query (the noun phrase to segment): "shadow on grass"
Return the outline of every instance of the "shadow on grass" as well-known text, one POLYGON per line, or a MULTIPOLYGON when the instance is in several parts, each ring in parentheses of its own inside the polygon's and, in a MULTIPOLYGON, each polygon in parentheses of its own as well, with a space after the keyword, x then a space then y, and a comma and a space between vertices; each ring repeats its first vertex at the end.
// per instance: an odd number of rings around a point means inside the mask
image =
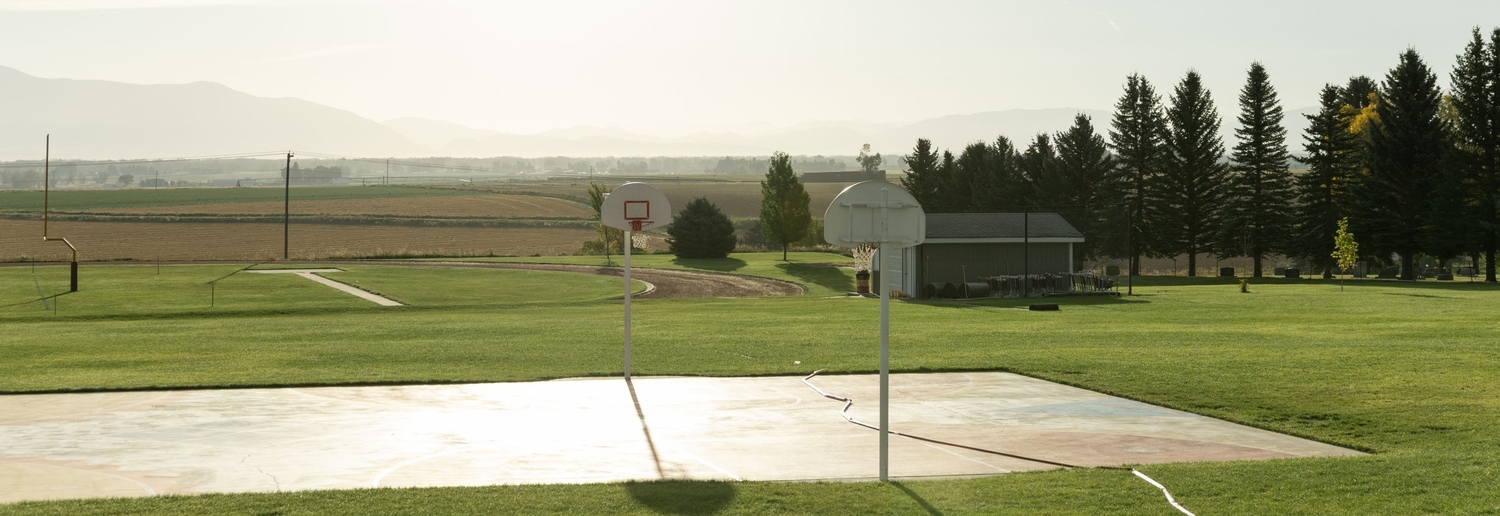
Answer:
POLYGON ((1152 302, 1139 296, 1125 296, 1066 296, 1019 298, 985 298, 954 300, 924 300, 912 302, 934 307, 949 308, 1023 308, 1032 304, 1051 303, 1058 304, 1062 309, 1071 306, 1098 306, 1143 304, 1152 302))
POLYGON ((737 258, 728 257, 724 258, 674 258, 671 263, 685 268, 717 272, 730 272, 738 270, 746 266, 746 262, 737 258))
POLYGON ((655 512, 662 514, 697 515, 709 515, 718 513, 736 497, 736 488, 732 483, 716 481, 693 481, 670 480, 649 482, 627 482, 624 487, 633 499, 655 512))
POLYGON ((775 266, 790 276, 802 282, 814 284, 836 292, 850 292, 855 290, 854 278, 839 268, 825 265, 812 265, 792 263, 780 263, 775 266))
MULTIPOLYGON (((1327 280, 1312 278, 1293 279, 1269 276, 1260 278, 1246 277, 1223 278, 1217 277, 1150 276, 1135 276, 1133 285, 1138 289, 1145 287, 1207 285, 1238 285, 1240 280, 1248 280, 1252 288, 1257 285, 1275 285, 1340 286, 1337 278, 1327 280)), ((1348 288, 1374 287, 1430 289, 1443 290, 1500 289, 1500 284, 1487 284, 1481 281, 1469 282, 1467 278, 1453 281, 1411 281, 1380 279, 1360 279, 1344 278, 1343 285, 1348 288)), ((1117 279, 1123 291, 1127 279, 1122 276, 1117 279)))
POLYGON ((919 495, 900 482, 890 482, 891 485, 899 489, 916 503, 928 514, 934 516, 941 516, 944 514, 919 495))

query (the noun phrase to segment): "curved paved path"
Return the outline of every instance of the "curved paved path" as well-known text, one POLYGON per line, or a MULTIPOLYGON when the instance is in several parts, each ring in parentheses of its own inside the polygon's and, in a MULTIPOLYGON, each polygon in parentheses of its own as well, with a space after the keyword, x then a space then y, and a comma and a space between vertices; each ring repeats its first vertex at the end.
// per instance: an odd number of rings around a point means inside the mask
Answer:
MULTIPOLYGON (((803 287, 795 283, 759 277, 717 273, 664 269, 632 268, 632 278, 654 285, 655 290, 635 297, 672 298, 711 297, 756 297, 800 295, 805 292, 803 287)), ((386 261, 354 261, 308 262, 315 263, 359 265, 391 265, 437 267, 470 267, 571 272, 623 277, 623 268, 617 267, 527 263, 464 262, 386 261)))
MULTIPOLYGON (((632 279, 651 284, 654 288, 633 297, 672 298, 734 297, 767 297, 800 295, 806 291, 802 286, 795 283, 767 278, 721 273, 664 269, 632 268, 632 279)), ((335 265, 380 265, 426 267, 466 267, 571 272, 623 277, 623 269, 619 267, 530 263, 368 260, 326 260, 299 262, 268 262, 268 264, 283 265, 294 263, 312 265, 330 264, 335 265)), ((104 265, 151 265, 158 262, 82 262, 81 267, 104 265)), ((165 265, 245 263, 217 261, 162 261, 165 265)), ((4 263, 0 266, 32 266, 29 262, 4 263)), ((65 265, 67 262, 39 262, 34 265, 65 265)))

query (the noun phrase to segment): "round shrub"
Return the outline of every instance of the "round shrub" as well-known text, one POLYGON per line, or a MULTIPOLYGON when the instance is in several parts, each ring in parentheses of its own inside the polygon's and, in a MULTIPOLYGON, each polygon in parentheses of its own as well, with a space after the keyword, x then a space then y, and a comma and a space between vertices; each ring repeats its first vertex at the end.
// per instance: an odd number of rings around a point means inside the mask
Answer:
POLYGON ((705 198, 699 197, 688 203, 675 217, 667 229, 669 236, 668 241, 672 253, 681 258, 724 258, 735 248, 737 242, 731 220, 715 205, 705 198))

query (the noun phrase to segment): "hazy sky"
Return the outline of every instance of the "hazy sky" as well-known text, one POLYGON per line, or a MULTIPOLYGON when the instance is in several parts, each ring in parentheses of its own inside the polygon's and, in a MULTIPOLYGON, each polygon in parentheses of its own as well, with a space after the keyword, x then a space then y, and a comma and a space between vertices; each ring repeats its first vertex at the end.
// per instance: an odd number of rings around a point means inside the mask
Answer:
POLYGON ((1165 92, 1189 67, 1201 71, 1227 117, 1250 61, 1264 61, 1288 109, 1313 105, 1320 85, 1358 74, 1382 76, 1406 47, 1416 47, 1444 79, 1473 26, 1500 26, 1500 1, 1366 1, 1146 2, 1067 0, 1020 2, 732 1, 392 1, 0 0, 0 63, 36 76, 156 83, 211 81, 260 96, 296 96, 379 120, 407 116, 441 119, 489 129, 526 132, 579 125, 618 126, 668 135, 763 122, 779 126, 818 120, 912 121, 937 116, 1014 108, 1070 107, 1108 109, 1118 96, 1125 75, 1139 70, 1165 92))

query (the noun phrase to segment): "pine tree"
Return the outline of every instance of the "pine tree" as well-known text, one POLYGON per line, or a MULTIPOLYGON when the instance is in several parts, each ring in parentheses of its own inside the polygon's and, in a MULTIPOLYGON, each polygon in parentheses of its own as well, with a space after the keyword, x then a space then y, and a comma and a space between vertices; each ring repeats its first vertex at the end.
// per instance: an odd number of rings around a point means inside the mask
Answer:
POLYGON ((1327 84, 1321 92, 1319 113, 1306 115, 1309 123, 1304 136, 1306 157, 1299 160, 1308 166, 1308 170, 1295 179, 1298 201, 1296 226, 1290 248, 1292 255, 1304 258, 1312 265, 1321 269, 1325 275, 1331 274, 1335 266, 1333 242, 1339 221, 1345 219, 1346 212, 1344 196, 1349 183, 1358 172, 1355 150, 1359 143, 1349 131, 1343 115, 1344 101, 1342 88, 1327 84))
POLYGON ((762 196, 760 215, 762 234, 766 241, 780 245, 783 250, 783 260, 787 260, 787 254, 790 244, 804 238, 812 222, 809 205, 810 199, 804 187, 793 171, 788 154, 777 152, 771 157, 765 180, 761 182, 762 196))
POLYGON ((1236 130, 1237 142, 1231 155, 1232 187, 1219 240, 1219 255, 1224 256, 1246 256, 1253 259, 1253 276, 1262 277, 1264 257, 1287 250, 1293 220, 1291 214, 1293 191, 1288 162, 1290 158, 1286 143, 1286 130, 1282 124, 1284 114, 1264 66, 1257 62, 1250 67, 1247 81, 1239 97, 1241 112, 1237 120, 1240 126, 1236 130))
POLYGON ((667 228, 670 250, 680 258, 724 258, 734 249, 736 242, 733 225, 729 218, 714 204, 700 196, 688 203, 674 218, 667 228))
POLYGON ((1473 39, 1465 48, 1451 74, 1452 100, 1456 122, 1456 131, 1460 152, 1460 174, 1468 188, 1467 195, 1470 206, 1470 225, 1476 237, 1475 247, 1486 256, 1486 282, 1496 282, 1495 258, 1500 240, 1500 208, 1496 200, 1500 193, 1500 29, 1494 29, 1488 46, 1477 27, 1472 32, 1473 39))
POLYGON ((1352 108, 1356 111, 1361 110, 1368 106, 1373 102, 1371 95, 1378 95, 1378 84, 1372 79, 1366 76, 1356 76, 1350 78, 1347 84, 1340 92, 1341 103, 1352 108))
POLYGON ((1110 247, 1130 258, 1129 274, 1138 275, 1140 271, 1139 259, 1151 247, 1146 237, 1152 234, 1151 228, 1155 217, 1152 186, 1160 174, 1165 150, 1166 125, 1160 99, 1148 80, 1138 74, 1132 74, 1127 79, 1124 93, 1117 103, 1110 132, 1110 145, 1117 157, 1116 178, 1110 182, 1116 189, 1110 195, 1127 205, 1126 213, 1128 234, 1118 235, 1115 241, 1110 242, 1110 247))
POLYGON ((1220 227, 1224 203, 1228 190, 1228 169, 1222 162, 1224 147, 1219 135, 1220 119, 1209 91, 1203 87, 1201 78, 1196 71, 1189 71, 1170 98, 1171 104, 1167 111, 1167 118, 1171 125, 1166 141, 1166 158, 1163 173, 1158 180, 1158 220, 1154 226, 1157 235, 1154 239, 1160 250, 1169 254, 1187 254, 1189 276, 1196 276, 1198 254, 1212 250, 1215 236, 1220 227))
POLYGON ((973 211, 975 206, 983 205, 989 195, 996 193, 1000 188, 1001 178, 992 177, 991 159, 992 155, 991 148, 985 142, 972 142, 961 151, 954 163, 952 180, 945 193, 946 205, 956 212, 973 211))
POLYGON ((932 147, 930 140, 919 138, 911 154, 904 157, 909 172, 900 180, 901 186, 909 192, 921 205, 935 207, 940 205, 939 191, 945 182, 945 178, 941 177, 941 159, 937 150, 932 147))
MULTIPOLYGON (((974 144, 965 149, 965 153, 984 157, 972 162, 979 167, 968 175, 970 179, 966 190, 969 197, 968 205, 971 211, 1013 210, 1026 204, 1031 189, 1021 168, 1021 156, 1008 138, 1000 135, 994 143, 986 146, 979 143, 974 144)), ((964 155, 960 155, 958 162, 960 167, 965 165, 964 155)))
POLYGON ((1439 115, 1441 99, 1435 76, 1414 50, 1409 49, 1401 55, 1399 65, 1386 75, 1379 102, 1374 105, 1379 120, 1368 129, 1368 175, 1350 189, 1355 232, 1364 236, 1365 243, 1379 254, 1394 252, 1400 255, 1402 268, 1401 277, 1408 280, 1415 278, 1417 254, 1424 250, 1425 235, 1431 228, 1432 199, 1435 183, 1442 177, 1448 142, 1439 115))
POLYGON ((1038 183, 1039 195, 1045 203, 1056 207, 1060 215, 1084 235, 1085 241, 1077 246, 1074 260, 1079 262, 1100 257, 1100 242, 1112 225, 1109 221, 1110 210, 1105 194, 1113 188, 1109 183, 1116 177, 1114 173, 1115 163, 1102 136, 1097 134, 1088 116, 1080 113, 1075 118, 1074 124, 1070 129, 1055 136, 1057 153, 1056 166, 1052 167, 1054 174, 1038 183))
POLYGON ((1048 203, 1042 190, 1042 184, 1051 180, 1056 175, 1057 153, 1050 134, 1039 133, 1033 139, 1024 153, 1019 156, 1017 162, 1019 195, 1016 204, 1036 209, 1048 203))

